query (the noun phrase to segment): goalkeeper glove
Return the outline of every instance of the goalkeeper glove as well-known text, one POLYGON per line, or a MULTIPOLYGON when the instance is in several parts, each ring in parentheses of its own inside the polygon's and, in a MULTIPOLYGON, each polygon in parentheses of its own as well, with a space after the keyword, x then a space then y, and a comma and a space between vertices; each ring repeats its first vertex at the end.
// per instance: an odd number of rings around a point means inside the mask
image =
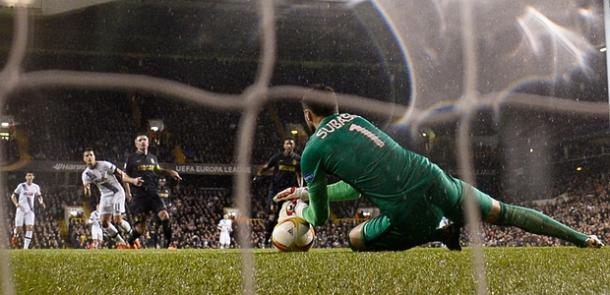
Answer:
POLYGON ((278 223, 279 223, 288 218, 296 216, 297 217, 303 218, 303 211, 308 205, 304 202, 299 199, 293 199, 291 200, 285 201, 282 205, 281 209, 278 216, 278 223))
POLYGON ((278 193, 273 197, 273 201, 275 202, 279 202, 296 199, 299 199, 303 201, 307 201, 309 200, 309 196, 307 187, 290 187, 278 193))

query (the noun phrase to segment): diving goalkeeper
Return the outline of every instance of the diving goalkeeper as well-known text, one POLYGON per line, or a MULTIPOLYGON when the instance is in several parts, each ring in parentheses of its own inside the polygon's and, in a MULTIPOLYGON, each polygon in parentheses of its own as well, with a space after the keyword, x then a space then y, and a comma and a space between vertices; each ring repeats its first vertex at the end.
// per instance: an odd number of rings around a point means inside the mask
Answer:
POLYGON ((462 181, 450 176, 427 158, 402 147, 386 134, 360 116, 339 112, 335 101, 334 106, 315 103, 306 95, 302 101, 304 116, 308 126, 314 131, 302 154, 301 169, 308 188, 289 188, 277 194, 274 198, 276 202, 300 198, 308 201, 309 205, 297 206, 296 214, 314 225, 323 225, 329 217, 329 202, 357 199, 362 195, 380 209, 380 215, 357 226, 350 231, 349 238, 351 249, 358 251, 404 250, 432 241, 450 241, 449 249, 459 249, 459 231, 453 231, 453 238, 446 236, 446 232, 436 229, 443 215, 460 227, 466 221, 463 212, 464 199, 468 190, 475 199, 483 220, 488 223, 503 226, 515 226, 532 233, 560 238, 581 247, 599 248, 604 244, 595 236, 579 232, 535 210, 500 202, 462 181), (342 180, 334 184, 327 185, 327 175, 333 175, 342 180))

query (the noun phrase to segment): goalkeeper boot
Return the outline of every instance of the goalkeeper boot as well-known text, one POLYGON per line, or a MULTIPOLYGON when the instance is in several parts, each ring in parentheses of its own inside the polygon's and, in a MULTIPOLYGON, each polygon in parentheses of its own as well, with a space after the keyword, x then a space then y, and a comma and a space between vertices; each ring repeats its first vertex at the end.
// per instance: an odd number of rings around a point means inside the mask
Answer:
POLYGON ((600 248, 604 246, 604 243, 595 235, 589 235, 587 239, 584 242, 584 243, 583 247, 588 248, 600 248))
POLYGON ((455 224, 451 224, 442 228, 443 232, 443 240, 442 242, 446 245, 449 250, 456 251, 461 251, 462 249, 460 243, 460 232, 461 228, 459 225, 455 224))

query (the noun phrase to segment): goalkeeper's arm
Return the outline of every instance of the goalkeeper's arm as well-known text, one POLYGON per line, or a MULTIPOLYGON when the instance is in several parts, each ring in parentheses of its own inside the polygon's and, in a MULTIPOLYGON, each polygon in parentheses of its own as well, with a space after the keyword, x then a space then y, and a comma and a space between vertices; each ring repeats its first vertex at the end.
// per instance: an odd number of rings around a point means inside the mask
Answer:
POLYGON ((332 202, 352 200, 358 199, 361 195, 357 190, 347 183, 343 181, 340 181, 333 184, 327 186, 327 193, 329 201, 332 202))
POLYGON ((308 195, 309 199, 309 206, 296 212, 298 216, 302 216, 310 223, 316 226, 323 225, 327 220, 330 214, 329 201, 335 201, 353 199, 358 197, 359 193, 345 182, 340 182, 327 187, 326 171, 323 168, 321 155, 319 150, 306 148, 301 159, 301 170, 308 185, 306 190, 302 188, 296 189, 292 188, 288 194, 284 195, 278 195, 276 199, 293 199, 300 196, 301 197, 308 195))
POLYGON ((328 218, 330 212, 329 203, 331 202, 350 200, 356 199, 360 197, 360 193, 348 184, 342 181, 336 183, 331 185, 326 185, 326 178, 317 182, 314 181, 311 185, 308 185, 309 206, 304 208, 301 214, 297 211, 297 215, 303 216, 304 219, 315 226, 325 225, 324 224, 328 218))
MULTIPOLYGON (((343 181, 339 181, 339 182, 326 186, 326 192, 329 202, 345 201, 350 200, 358 199, 360 197, 360 193, 354 188, 348 184, 343 181)), ((300 199, 304 201, 308 201, 310 193, 308 187, 301 187, 297 188, 293 187, 292 188, 288 188, 280 192, 273 198, 275 202, 280 202, 293 199, 300 199)))
POLYGON ((308 222, 315 226, 320 226, 325 224, 330 214, 329 201, 327 192, 326 179, 325 177, 321 177, 321 179, 314 181, 310 184, 308 184, 309 198, 309 205, 301 210, 303 212, 296 212, 297 216, 301 216, 308 222))

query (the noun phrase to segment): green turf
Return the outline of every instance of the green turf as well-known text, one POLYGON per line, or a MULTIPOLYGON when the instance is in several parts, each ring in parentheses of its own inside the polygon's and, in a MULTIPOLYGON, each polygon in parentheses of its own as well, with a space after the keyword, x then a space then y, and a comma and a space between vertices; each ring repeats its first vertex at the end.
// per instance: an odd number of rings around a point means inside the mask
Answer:
MULTIPOLYGON (((241 289, 240 253, 234 250, 181 250, 174 252, 161 250, 123 251, 49 250, 10 250, 17 294, 237 294, 241 289)), ((469 250, 454 253, 443 249, 429 249, 421 248, 403 252, 353 253, 348 250, 313 250, 308 253, 280 253, 270 250, 257 250, 255 256, 257 268, 256 278, 258 294, 473 294, 473 284, 469 250)), ((563 247, 559 248, 488 248, 486 253, 490 294, 610 294, 610 249, 593 250, 563 247)))

